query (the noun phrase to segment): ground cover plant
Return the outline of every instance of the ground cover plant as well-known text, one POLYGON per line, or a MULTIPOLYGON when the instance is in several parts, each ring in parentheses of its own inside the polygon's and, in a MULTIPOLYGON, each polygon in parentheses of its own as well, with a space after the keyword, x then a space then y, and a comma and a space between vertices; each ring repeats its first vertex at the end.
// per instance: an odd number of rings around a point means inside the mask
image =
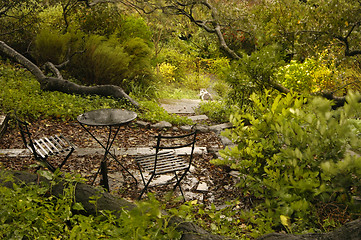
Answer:
POLYGON ((42 118, 50 118, 59 119, 65 121, 71 119, 76 119, 77 116, 87 111, 103 108, 125 108, 131 110, 138 111, 140 120, 141 119, 153 122, 165 120, 175 124, 190 123, 186 118, 168 114, 164 109, 154 102, 144 100, 139 109, 136 109, 125 101, 121 101, 110 98, 95 96, 89 96, 71 95, 59 92, 45 92, 40 89, 40 85, 32 75, 26 70, 20 66, 15 66, 2 60, 0 67, 0 82, 4 89, 0 93, 0 102, 1 108, 4 113, 8 113, 16 109, 19 114, 33 119, 42 118))
MULTIPOLYGON (((136 207, 131 210, 124 209, 116 217, 113 212, 105 211, 99 211, 96 216, 80 214, 84 209, 81 203, 75 201, 75 188, 77 183, 84 181, 78 176, 68 174, 61 178, 51 175, 47 172, 37 172, 50 180, 50 185, 26 185, 13 183, 12 188, 0 186, 0 210, 1 216, 0 237, 3 239, 180 239, 181 234, 174 229, 174 227, 168 225, 171 215, 162 215, 160 203, 154 199, 142 202, 136 207), (67 182, 61 196, 57 197, 50 194, 52 188, 59 180, 67 182)), ((0 175, 1 181, 11 181, 11 177, 4 172, 0 175)), ((96 196, 91 202, 96 206, 96 196)))

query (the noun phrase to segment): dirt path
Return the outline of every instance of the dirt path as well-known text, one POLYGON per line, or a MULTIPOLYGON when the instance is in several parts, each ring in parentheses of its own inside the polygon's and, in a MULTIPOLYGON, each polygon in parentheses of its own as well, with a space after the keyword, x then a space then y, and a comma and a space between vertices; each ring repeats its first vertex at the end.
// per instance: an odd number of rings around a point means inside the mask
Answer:
POLYGON ((183 114, 191 114, 191 115, 195 114, 195 109, 197 109, 202 101, 198 99, 163 99, 165 100, 160 100, 160 104, 168 113, 183 114))

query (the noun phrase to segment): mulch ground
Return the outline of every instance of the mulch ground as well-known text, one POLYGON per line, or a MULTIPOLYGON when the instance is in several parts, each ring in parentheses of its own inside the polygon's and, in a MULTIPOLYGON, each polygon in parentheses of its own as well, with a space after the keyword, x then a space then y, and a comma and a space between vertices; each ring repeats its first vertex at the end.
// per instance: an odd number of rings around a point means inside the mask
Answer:
MULTIPOLYGON (((216 156, 210 153, 195 156, 193 164, 195 171, 194 175, 200 180, 207 178, 211 180, 211 184, 208 192, 203 192, 202 202, 206 204, 214 203, 217 205, 221 205, 227 201, 237 198, 240 194, 240 189, 234 187, 235 179, 229 175, 228 169, 213 165, 209 162, 216 156)), ((61 133, 65 136, 79 148, 99 148, 99 146, 83 128, 76 122, 61 122, 54 120, 40 120, 31 123, 31 130, 35 139, 45 136, 57 134, 61 133)), ((130 148, 151 146, 155 145, 153 136, 159 133, 172 135, 186 133, 179 130, 172 129, 166 130, 148 129, 133 123, 128 125, 122 126, 118 135, 113 144, 114 148, 130 148)), ((99 166, 102 157, 101 155, 87 156, 78 156, 74 153, 69 159, 67 163, 62 169, 63 172, 78 173, 90 183, 99 166)), ((36 163, 33 157, 6 157, 2 156, 0 159, 0 166, 5 169, 27 171, 34 172, 36 163)), ((134 181, 129 177, 119 179, 119 188, 110 191, 114 194, 129 200, 136 200, 142 186, 142 182, 135 186, 134 181)), ((0 140, 0 149, 23 149, 24 145, 20 137, 20 133, 16 127, 14 122, 10 122, 8 129, 0 140)), ((200 147, 208 147, 206 149, 223 148, 222 144, 214 132, 207 133, 199 133, 197 137, 197 141, 196 145, 200 147)), ((118 160, 127 168, 132 171, 138 171, 134 162, 131 156, 120 156, 118 160)), ((100 140, 107 140, 108 128, 93 127, 91 130, 100 140)), ((155 195, 161 201, 172 187, 168 185, 163 187, 154 188, 155 195)), ((122 172, 122 168, 113 161, 109 161, 109 173, 122 172)), ((55 157, 49 160, 55 162, 60 161, 55 157)), ((99 184, 98 179, 94 184, 99 184)))

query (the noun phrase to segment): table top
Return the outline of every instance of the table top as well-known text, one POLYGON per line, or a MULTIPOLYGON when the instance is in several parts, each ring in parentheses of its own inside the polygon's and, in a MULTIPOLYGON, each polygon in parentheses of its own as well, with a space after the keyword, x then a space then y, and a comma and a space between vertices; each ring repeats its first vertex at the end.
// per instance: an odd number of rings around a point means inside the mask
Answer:
POLYGON ((119 125, 130 122, 130 121, 134 120, 137 116, 135 112, 127 110, 121 109, 100 109, 91 111, 82 114, 77 117, 78 122, 88 125, 93 126, 108 126, 119 125))

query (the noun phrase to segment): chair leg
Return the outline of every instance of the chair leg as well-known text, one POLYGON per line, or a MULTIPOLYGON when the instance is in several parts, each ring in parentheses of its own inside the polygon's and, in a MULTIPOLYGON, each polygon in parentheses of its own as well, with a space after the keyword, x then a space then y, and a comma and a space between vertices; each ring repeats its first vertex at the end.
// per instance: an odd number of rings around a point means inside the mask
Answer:
POLYGON ((152 174, 148 181, 145 185, 142 191, 141 192, 141 193, 138 198, 138 200, 140 200, 143 194, 146 192, 149 185, 154 176, 154 174, 152 174))
POLYGON ((187 168, 180 178, 178 178, 178 176, 176 172, 175 173, 174 171, 175 175, 177 181, 174 187, 173 186, 173 190, 174 192, 177 187, 179 187, 179 188, 184 200, 184 202, 186 201, 185 198, 183 191, 180 185, 180 183, 185 176, 188 171, 188 170, 187 168))
POLYGON ((65 158, 58 167, 60 171, 60 169, 64 166, 62 165, 65 165, 66 162, 72 153, 73 153, 74 149, 71 149, 70 151, 65 158))
POLYGON ((91 185, 94 185, 94 183, 99 173, 100 173, 101 167, 99 167, 97 172, 94 177, 92 182, 91 185))
POLYGON ((43 158, 41 158, 41 161, 46 164, 46 166, 53 174, 56 170, 56 169, 47 159, 47 157, 43 158))

